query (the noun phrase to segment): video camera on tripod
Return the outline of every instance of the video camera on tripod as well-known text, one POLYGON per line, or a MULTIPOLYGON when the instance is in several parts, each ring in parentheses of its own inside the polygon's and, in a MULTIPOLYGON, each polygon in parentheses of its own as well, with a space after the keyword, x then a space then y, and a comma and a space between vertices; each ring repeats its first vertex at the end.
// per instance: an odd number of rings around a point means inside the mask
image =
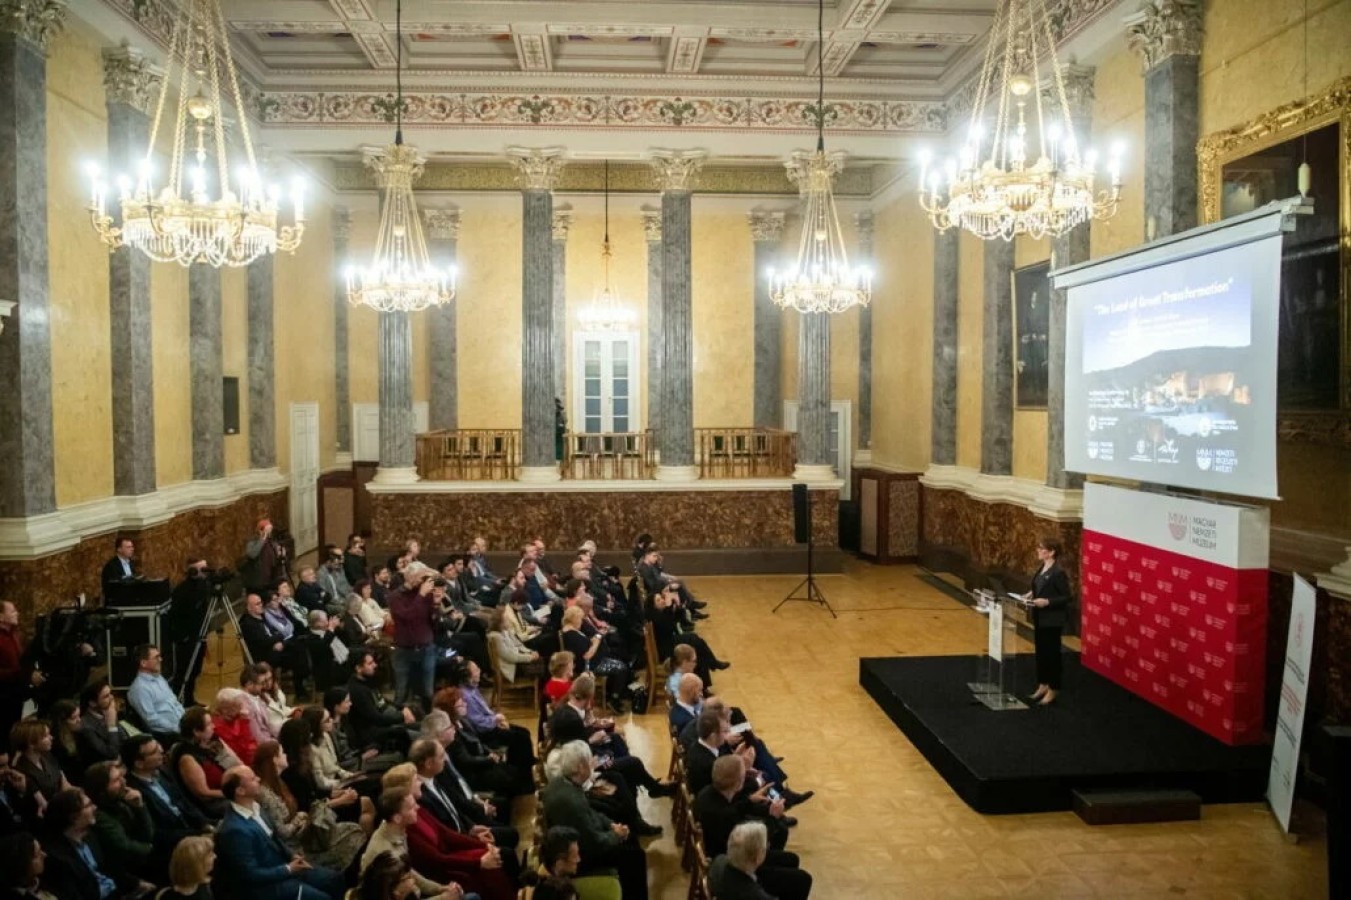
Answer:
POLYGON ((47 679, 35 692, 35 701, 40 709, 45 709, 57 699, 77 694, 88 680, 89 672, 99 659, 99 652, 109 628, 115 627, 122 620, 122 611, 107 607, 88 607, 83 594, 75 598, 70 605, 56 608, 37 618, 33 642, 35 662, 47 679), (85 652, 85 646, 92 652, 85 652))

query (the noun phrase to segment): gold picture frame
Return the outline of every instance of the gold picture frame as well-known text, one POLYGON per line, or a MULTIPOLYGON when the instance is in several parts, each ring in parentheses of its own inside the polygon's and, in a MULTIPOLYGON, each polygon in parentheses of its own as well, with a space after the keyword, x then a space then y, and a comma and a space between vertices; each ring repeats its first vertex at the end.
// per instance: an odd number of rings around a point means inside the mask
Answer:
MULTIPOLYGON (((1224 215, 1225 169, 1299 137, 1334 125, 1336 137, 1336 252, 1335 271, 1338 276, 1337 307, 1339 322, 1335 337, 1340 352, 1335 402, 1326 409, 1311 410, 1282 408, 1278 410, 1278 434, 1281 441, 1305 442, 1351 448, 1351 281, 1351 77, 1338 80, 1320 93, 1267 112, 1244 124, 1205 137, 1198 143, 1199 187, 1202 219, 1207 223, 1219 221, 1224 215)), ((1264 197, 1259 201, 1282 198, 1264 197)))

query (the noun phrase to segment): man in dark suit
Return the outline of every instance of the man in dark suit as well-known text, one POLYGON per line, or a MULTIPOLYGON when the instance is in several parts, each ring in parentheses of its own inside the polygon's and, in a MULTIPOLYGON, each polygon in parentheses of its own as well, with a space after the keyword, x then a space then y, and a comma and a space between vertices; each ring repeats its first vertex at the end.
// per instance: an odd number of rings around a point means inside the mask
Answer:
POLYGON ((641 759, 630 754, 627 746, 619 735, 607 733, 604 739, 597 737, 610 723, 587 724, 586 718, 594 701, 595 681, 589 673, 584 673, 575 679, 565 701, 557 705, 549 720, 551 740, 556 746, 574 740, 586 741, 598 756, 611 762, 601 764, 602 769, 610 769, 621 774, 634 791, 644 786, 652 798, 671 796, 678 789, 676 784, 659 782, 646 768, 641 759))
POLYGON ((296 686, 296 698, 302 700, 309 697, 309 689, 307 683, 311 673, 311 667, 308 651, 304 641, 293 635, 289 640, 267 620, 264 614, 264 601, 261 595, 249 592, 246 599, 246 613, 239 618, 240 633, 255 663, 264 662, 276 668, 288 668, 293 674, 296 686))
POLYGON ((167 863, 174 849, 183 838, 208 832, 211 824, 195 804, 186 797, 173 779, 163 775, 164 750, 152 735, 137 735, 126 740, 121 746, 121 759, 127 770, 127 782, 139 792, 154 825, 154 853, 167 863))
POLYGON ((134 542, 128 537, 118 537, 115 541, 115 555, 102 567, 101 584, 116 583, 135 578, 138 574, 133 558, 135 550, 134 542))
MULTIPOLYGON (((437 739, 423 738, 413 743, 409 752, 409 760, 416 768, 423 787, 417 802, 441 823, 455 831, 488 844, 496 844, 495 832, 490 826, 476 823, 462 814, 459 806, 450 793, 443 790, 440 779, 450 763, 444 746, 437 739)), ((520 862, 515 850, 520 838, 515 838, 509 846, 499 845, 503 869, 513 882, 517 880, 520 870, 520 862)))
MULTIPOLYGON (((488 826, 492 831, 495 841, 500 847, 513 849, 519 844, 519 833, 510 824, 509 800, 500 806, 488 800, 481 800, 448 756, 445 768, 436 778, 437 785, 454 804, 461 817, 474 825, 488 826)), ((450 716, 442 710, 433 710, 422 722, 422 736, 436 740, 448 751, 455 739, 457 728, 450 716)))
POLYGON ((703 709, 703 683, 700 677, 692 673, 687 673, 681 676, 675 701, 668 712, 668 724, 673 735, 679 735, 689 723, 695 720, 703 709))
POLYGON ((591 777, 593 772, 591 752, 574 741, 559 748, 559 774, 542 790, 540 798, 544 808, 546 819, 551 826, 564 826, 577 830, 582 859, 579 874, 589 874, 597 869, 610 868, 617 870, 625 900, 644 900, 648 897, 646 853, 627 826, 612 822, 609 818, 592 808, 582 787, 591 777))
POLYGON ((726 854, 730 837, 736 826, 746 821, 760 821, 766 826, 769 846, 764 864, 757 871, 757 879, 765 890, 781 900, 806 900, 812 887, 812 876, 801 869, 798 856, 783 849, 788 836, 788 828, 783 824, 785 805, 782 799, 770 800, 768 795, 772 786, 768 783, 752 791, 745 783, 744 763, 735 754, 720 757, 714 764, 711 783, 694 798, 693 811, 703 833, 705 852, 711 857, 726 854))
POLYGON ((222 874, 229 896, 255 898, 259 900, 340 900, 344 891, 344 879, 340 872, 312 865, 299 855, 292 855, 257 804, 261 783, 256 774, 244 765, 226 771, 220 788, 231 805, 216 835, 216 846, 219 856, 216 871, 222 874))
POLYGON ((763 823, 749 822, 737 826, 732 834, 726 855, 718 856, 711 863, 709 873, 709 882, 714 896, 721 900, 775 900, 756 880, 756 871, 765 860, 767 840, 763 823))
POLYGON ((410 708, 396 706, 388 701, 375 685, 374 680, 378 665, 375 653, 368 649, 358 649, 352 652, 351 661, 353 675, 347 686, 352 706, 347 718, 354 732, 358 746, 354 749, 362 750, 373 747, 394 749, 401 753, 406 752, 410 742, 408 729, 416 720, 410 708))
POLYGON ((96 813, 94 802, 80 790, 71 788, 57 793, 47 804, 44 820, 50 832, 42 844, 49 858, 42 877, 42 887, 63 900, 96 900, 117 895, 121 896, 154 890, 154 886, 138 879, 123 869, 115 874, 106 859, 93 829, 96 813))

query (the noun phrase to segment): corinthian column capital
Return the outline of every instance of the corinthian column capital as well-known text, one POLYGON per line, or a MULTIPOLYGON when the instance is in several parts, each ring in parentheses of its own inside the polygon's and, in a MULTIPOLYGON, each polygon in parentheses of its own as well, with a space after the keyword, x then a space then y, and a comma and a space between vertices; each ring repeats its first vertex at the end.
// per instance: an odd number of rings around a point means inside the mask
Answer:
POLYGON ((516 168, 518 180, 523 190, 532 191, 551 191, 555 189, 565 164, 563 147, 553 147, 536 149, 520 147, 508 147, 507 152, 508 158, 516 168))
POLYGON ((1145 73, 1172 56, 1200 56, 1203 29, 1202 14, 1202 0, 1146 0, 1139 11, 1125 20, 1128 44, 1141 55, 1145 73))
POLYGON ((701 150, 682 151, 666 150, 653 150, 649 155, 649 162, 653 168, 659 188, 663 193, 672 192, 687 192, 692 190, 694 179, 702 167, 708 153, 701 150))

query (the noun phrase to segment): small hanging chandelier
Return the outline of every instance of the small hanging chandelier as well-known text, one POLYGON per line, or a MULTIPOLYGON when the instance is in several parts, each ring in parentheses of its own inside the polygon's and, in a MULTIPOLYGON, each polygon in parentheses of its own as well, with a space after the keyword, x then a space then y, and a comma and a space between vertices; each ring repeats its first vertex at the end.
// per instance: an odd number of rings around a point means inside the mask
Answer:
POLYGON ((633 309, 619 302, 611 290, 611 276, 612 248, 609 231, 609 204, 608 181, 609 163, 606 159, 604 166, 604 233, 601 252, 604 277, 603 289, 588 305, 579 310, 578 319, 581 328, 586 331, 628 331, 636 327, 637 315, 633 309))
POLYGON ((294 225, 278 228, 279 189, 264 185, 258 171, 225 23, 217 0, 182 0, 171 37, 165 74, 154 114, 147 152, 135 176, 119 175, 112 180, 118 189, 121 223, 119 228, 107 208, 108 186, 98 165, 88 167, 93 195, 88 209, 97 235, 113 250, 128 245, 158 262, 201 263, 216 267, 246 265, 265 253, 295 252, 304 232, 303 186, 298 180, 293 188, 294 225), (162 188, 156 189, 152 162, 169 95, 175 87, 174 69, 178 68, 175 122, 168 180, 162 188), (222 79, 235 112, 245 163, 232 186, 225 131, 222 79), (214 186, 208 171, 208 145, 213 146, 216 165, 214 186), (188 145, 192 145, 195 164, 185 161, 188 145))
POLYGON ((957 225, 983 239, 1058 236, 1086 221, 1111 218, 1116 212, 1121 191, 1120 148, 1114 148, 1108 167, 1110 186, 1107 191, 1095 191, 1096 152, 1082 152, 1075 134, 1045 0, 1001 0, 992 28, 964 146, 957 160, 947 160, 940 171, 931 170, 927 153, 921 160, 919 204, 940 232, 957 225), (1052 74, 1051 110, 1044 110, 1039 86, 1044 65, 1052 74), (1033 96, 1037 144, 1034 157, 1028 140, 1028 96, 1033 96), (987 144, 984 123, 988 110, 996 120, 987 144))
POLYGON ((832 191, 832 179, 842 169, 843 155, 839 153, 826 154, 824 143, 824 126, 827 115, 824 99, 824 0, 818 0, 818 102, 814 112, 818 132, 816 150, 813 154, 796 153, 787 165, 789 177, 798 185, 803 199, 803 220, 796 265, 788 271, 769 270, 770 298, 780 308, 792 308, 801 313, 841 313, 855 306, 868 306, 872 292, 872 274, 866 267, 850 267, 832 191))
POLYGON ((375 173, 378 187, 384 191, 380 222, 372 262, 365 268, 351 267, 347 273, 348 300, 353 306, 364 305, 381 312, 415 312, 452 301, 455 295, 456 269, 442 270, 432 264, 412 188, 414 182, 423 172, 425 162, 421 152, 403 143, 402 122, 402 65, 401 0, 396 4, 396 35, 397 49, 395 114, 396 128, 394 144, 367 156, 366 163, 375 173))

